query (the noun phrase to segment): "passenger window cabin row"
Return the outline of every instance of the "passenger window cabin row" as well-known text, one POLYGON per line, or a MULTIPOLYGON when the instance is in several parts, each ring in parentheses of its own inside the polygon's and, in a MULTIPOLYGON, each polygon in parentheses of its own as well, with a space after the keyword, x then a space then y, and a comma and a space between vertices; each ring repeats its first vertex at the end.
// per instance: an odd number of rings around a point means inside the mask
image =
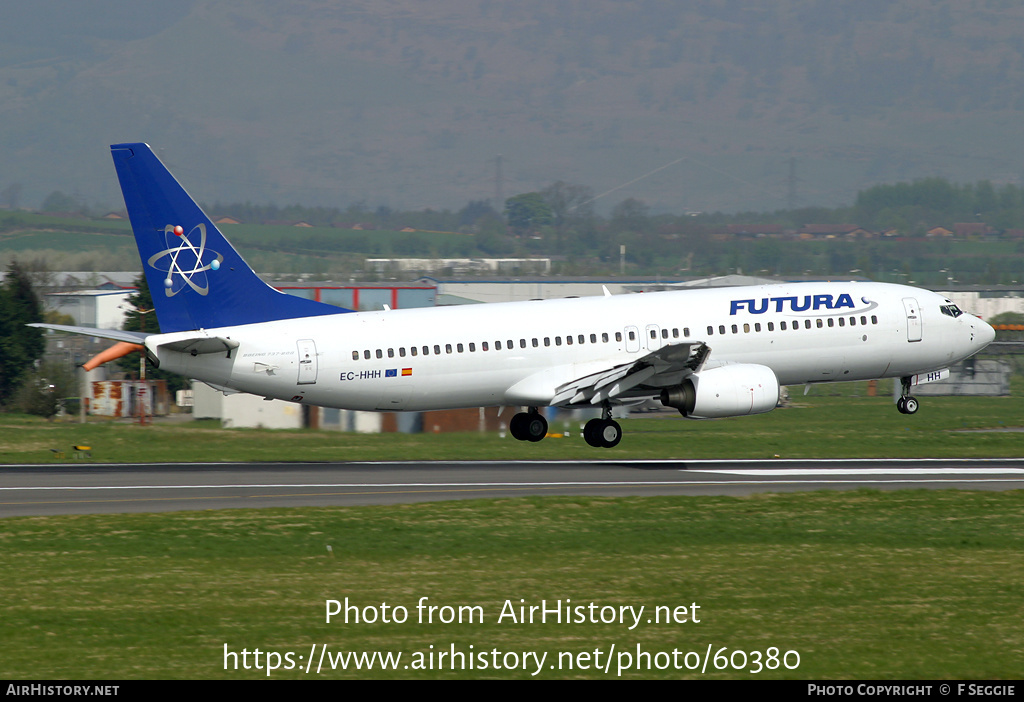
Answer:
MULTIPOLYGON (((609 343, 613 337, 616 343, 623 342, 623 331, 611 334, 606 332, 599 335, 595 333, 526 339, 520 338, 517 345, 514 339, 463 343, 453 343, 368 350, 352 350, 352 360, 366 359, 401 358, 433 355, 470 353, 521 349, 560 346, 609 343)), ((649 329, 650 339, 656 339, 660 334, 661 340, 691 338, 690 329, 658 327, 649 329)), ((817 328, 854 326, 858 325, 858 316, 815 319, 814 324, 817 328)), ((752 325, 747 322, 741 326, 744 333, 763 331, 762 323, 757 322, 752 325)), ((799 321, 777 323, 780 331, 801 329, 799 321)), ((632 329, 627 332, 629 342, 637 340, 637 330, 632 329)), ((766 322, 767 332, 776 331, 776 322, 766 322)), ((718 325, 717 334, 723 335, 728 333, 726 325, 718 325)), ((741 325, 731 324, 730 329, 733 334, 740 333, 741 325)), ((859 323, 862 327, 868 325, 868 316, 860 316, 859 323)), ((804 319, 804 328, 812 329, 812 319, 804 319)), ((716 334, 715 327, 709 325, 706 333, 710 336, 716 334)), ((870 324, 878 324, 877 317, 872 314, 870 324)))
MULTIPOLYGON (((867 326, 869 322, 868 316, 862 314, 859 318, 857 316, 830 318, 804 319, 802 328, 807 329, 818 328, 853 327, 858 326, 858 319, 860 326, 867 326)), ((763 328, 761 322, 757 322, 752 325, 746 322, 742 325, 734 324, 730 325, 731 333, 735 334, 740 333, 741 325, 743 333, 761 332, 763 328)), ((800 320, 790 322, 782 321, 777 324, 780 331, 801 329, 800 320)), ((764 323, 769 333, 776 330, 776 322, 768 322, 764 323)), ((728 334, 726 325, 718 325, 718 335, 728 334)), ((876 315, 871 315, 870 319, 870 325, 878 325, 878 319, 876 315)), ((706 332, 709 336, 715 334, 715 327, 709 325, 706 332)))
MULTIPOLYGON (((362 358, 366 360, 374 358, 399 358, 457 353, 469 353, 517 349, 516 341, 512 339, 490 342, 484 341, 479 343, 471 342, 440 345, 440 344, 371 350, 367 349, 362 351, 362 358)), ((533 348, 566 346, 605 343, 610 343, 613 338, 618 343, 623 342, 623 332, 593 334, 584 334, 526 339, 521 337, 518 341, 518 348, 522 349, 533 348)), ((676 328, 670 329, 661 329, 662 339, 680 338, 680 330, 676 328)), ((631 329, 628 333, 630 342, 636 340, 637 331, 631 329)), ((360 360, 360 352, 355 349, 352 353, 352 360, 360 360)), ((690 334, 689 329, 685 328, 682 335, 688 338, 690 334)), ((652 339, 656 332, 652 329, 652 339)))

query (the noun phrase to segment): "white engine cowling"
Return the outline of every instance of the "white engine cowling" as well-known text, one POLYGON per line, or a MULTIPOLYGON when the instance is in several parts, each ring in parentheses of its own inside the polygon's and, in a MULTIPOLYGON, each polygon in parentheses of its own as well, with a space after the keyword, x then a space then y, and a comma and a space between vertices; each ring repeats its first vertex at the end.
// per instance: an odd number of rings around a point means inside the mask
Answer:
POLYGON ((780 387, 774 372, 766 366, 754 364, 733 364, 698 372, 687 377, 680 386, 664 389, 661 394, 661 401, 664 405, 677 408, 684 417, 711 418, 737 416, 767 412, 775 408, 778 402, 780 387))

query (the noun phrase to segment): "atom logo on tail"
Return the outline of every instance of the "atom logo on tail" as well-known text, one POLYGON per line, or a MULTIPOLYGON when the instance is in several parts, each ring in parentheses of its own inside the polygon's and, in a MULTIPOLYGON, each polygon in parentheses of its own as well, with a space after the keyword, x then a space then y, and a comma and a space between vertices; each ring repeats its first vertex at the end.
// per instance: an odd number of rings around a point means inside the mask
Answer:
POLYGON ((165 295, 171 298, 187 286, 200 295, 206 296, 209 291, 209 282, 205 271, 218 271, 224 256, 214 251, 206 249, 207 234, 205 224, 201 223, 193 227, 186 236, 182 226, 166 225, 164 229, 166 249, 155 254, 148 259, 147 264, 166 275, 164 281, 165 295), (198 229, 199 235, 198 247, 190 238, 198 229), (160 263, 166 256, 168 260, 166 264, 160 263))

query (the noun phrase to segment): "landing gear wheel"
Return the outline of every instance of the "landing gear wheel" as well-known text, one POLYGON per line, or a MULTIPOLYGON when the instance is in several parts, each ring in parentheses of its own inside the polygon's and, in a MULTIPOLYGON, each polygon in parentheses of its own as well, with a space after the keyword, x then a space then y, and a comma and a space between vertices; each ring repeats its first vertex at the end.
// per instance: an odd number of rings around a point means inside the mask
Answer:
POLYGON ((622 431, 620 425, 612 419, 604 420, 600 435, 603 447, 608 448, 613 448, 620 442, 622 435, 622 431))
POLYGON ((547 434, 548 424, 545 418, 538 413, 530 413, 526 415, 525 427, 526 425, 526 439, 532 442, 540 442, 547 434))
POLYGON ((896 405, 899 412, 903 414, 911 415, 916 413, 919 408, 919 402, 914 396, 906 396, 898 398, 896 405))
POLYGON ((529 414, 520 412, 514 415, 509 424, 509 431, 516 440, 524 441, 528 439, 526 424, 529 418, 529 414))
POLYGON ((899 412, 910 415, 916 413, 919 408, 919 403, 917 399, 909 395, 911 385, 912 377, 908 376, 901 378, 901 388, 902 386, 901 396, 897 401, 896 405, 899 412))
POLYGON ((588 421, 584 428, 584 437, 587 443, 594 447, 612 448, 618 444, 621 440, 622 432, 620 425, 612 419, 599 419, 595 418, 588 421))
POLYGON ((516 440, 536 442, 542 440, 547 434, 548 428, 548 424, 546 420, 540 413, 535 410, 528 412, 521 412, 514 415, 509 423, 509 431, 516 440))

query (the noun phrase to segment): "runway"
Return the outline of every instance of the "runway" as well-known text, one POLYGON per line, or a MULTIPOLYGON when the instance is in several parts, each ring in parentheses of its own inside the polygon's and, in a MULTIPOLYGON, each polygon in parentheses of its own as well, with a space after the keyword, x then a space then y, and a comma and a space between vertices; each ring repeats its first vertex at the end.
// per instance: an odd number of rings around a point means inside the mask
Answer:
POLYGON ((315 506, 346 506, 480 498, 503 498, 545 495, 623 496, 632 495, 743 495, 756 492, 861 489, 946 489, 1001 490, 1024 489, 1024 459, 923 459, 777 460, 757 461, 689 461, 681 460, 635 461, 425 462, 241 464, 27 465, 0 467, 0 517, 70 514, 153 512, 216 509, 315 506))

